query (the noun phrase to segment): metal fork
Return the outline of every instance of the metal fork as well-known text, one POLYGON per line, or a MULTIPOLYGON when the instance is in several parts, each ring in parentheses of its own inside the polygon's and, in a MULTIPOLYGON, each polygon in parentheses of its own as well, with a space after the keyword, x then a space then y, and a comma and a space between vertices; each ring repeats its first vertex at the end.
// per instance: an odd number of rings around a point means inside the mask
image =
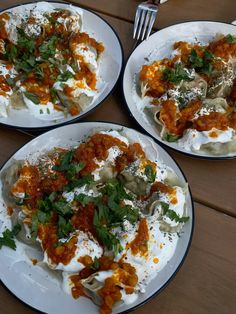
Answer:
POLYGON ((160 0, 152 1, 149 0, 138 5, 135 18, 134 27, 133 38, 135 38, 137 33, 137 38, 135 39, 139 40, 142 31, 141 41, 142 40, 143 40, 146 32, 146 38, 147 40, 150 34, 155 20, 157 15, 158 9, 160 2, 160 0))

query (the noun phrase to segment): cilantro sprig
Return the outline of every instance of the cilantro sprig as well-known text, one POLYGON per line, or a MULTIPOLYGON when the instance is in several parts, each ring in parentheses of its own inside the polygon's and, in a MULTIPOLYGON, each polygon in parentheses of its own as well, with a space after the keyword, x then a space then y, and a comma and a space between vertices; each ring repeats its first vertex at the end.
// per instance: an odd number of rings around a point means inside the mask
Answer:
POLYGON ((75 151, 71 150, 67 152, 60 157, 60 164, 58 165, 53 166, 53 170, 66 172, 66 175, 67 179, 72 180, 73 180, 77 177, 76 176, 85 166, 84 162, 74 163, 72 163, 74 152, 75 151))
POLYGON ((93 264, 89 267, 95 271, 99 270, 100 266, 100 264, 99 259, 95 256, 93 263, 93 264))
POLYGON ((20 232, 21 228, 20 224, 16 224, 13 228, 12 230, 7 229, 5 230, 0 238, 0 248, 1 250, 2 246, 6 246, 14 250, 16 250, 16 245, 14 239, 15 236, 20 232))
POLYGON ((130 200, 133 199, 132 195, 128 194, 125 190, 121 182, 116 179, 111 179, 100 189, 101 195, 96 197, 85 195, 87 194, 80 194, 75 197, 76 200, 80 202, 82 206, 86 206, 87 204, 91 203, 95 204, 97 208, 94 213, 93 224, 96 230, 98 236, 104 245, 109 250, 114 250, 115 254, 119 253, 123 249, 118 238, 112 233, 112 229, 117 226, 122 226, 124 220, 128 220, 130 223, 134 224, 138 219, 138 209, 134 208, 131 206, 122 204, 123 200, 126 199, 130 200), (104 203, 104 197, 107 200, 104 203))
POLYGON ((176 142, 179 138, 179 136, 168 133, 166 134, 164 139, 168 142, 176 142))
POLYGON ((204 52, 203 57, 200 57, 195 49, 192 49, 189 56, 189 60, 191 67, 195 69, 198 72, 211 76, 213 71, 212 61, 214 60, 214 56, 210 51, 206 50, 204 52))
POLYGON ((57 81, 61 81, 64 82, 74 77, 73 73, 68 70, 64 72, 59 74, 57 78, 57 81))
POLYGON ((39 51, 41 56, 44 60, 48 60, 50 58, 54 57, 56 53, 56 48, 58 40, 58 36, 56 35, 54 35, 48 39, 49 40, 45 42, 39 47, 39 51))
POLYGON ((48 195, 37 201, 37 210, 32 217, 31 234, 33 238, 36 238, 37 236, 39 224, 49 223, 53 217, 53 213, 56 213, 58 216, 58 235, 59 239, 67 236, 74 230, 69 220, 73 214, 73 210, 69 204, 61 198, 59 194, 53 191, 50 195, 48 195))
POLYGON ((175 221, 179 223, 184 223, 188 221, 189 219, 189 217, 187 216, 180 217, 175 211, 170 209, 168 204, 164 202, 160 202, 162 208, 163 214, 163 215, 168 217, 169 218, 173 221, 175 221))
POLYGON ((149 182, 153 183, 155 181, 156 177, 156 171, 155 173, 153 169, 150 165, 146 165, 145 170, 145 174, 149 182))
POLYGON ((40 99, 39 98, 36 94, 26 91, 24 93, 25 97, 26 97, 33 102, 33 103, 38 104, 40 103, 40 99))
POLYGON ((180 63, 180 62, 175 65, 174 69, 166 68, 163 72, 163 79, 168 82, 175 84, 179 84, 182 80, 186 81, 190 81, 194 79, 184 67, 182 63, 180 63))
POLYGON ((229 43, 236 43, 236 37, 235 37, 230 34, 228 34, 225 39, 226 42, 229 43))

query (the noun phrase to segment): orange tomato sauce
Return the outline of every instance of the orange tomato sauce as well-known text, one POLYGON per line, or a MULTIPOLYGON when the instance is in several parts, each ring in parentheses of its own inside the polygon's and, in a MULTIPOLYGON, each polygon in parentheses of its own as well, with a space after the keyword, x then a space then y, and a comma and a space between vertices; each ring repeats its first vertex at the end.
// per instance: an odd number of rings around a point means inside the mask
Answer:
POLYGON ((146 218, 144 218, 140 220, 139 226, 136 237, 135 238, 129 245, 133 254, 135 255, 139 254, 143 256, 147 255, 148 251, 147 241, 149 240, 149 235, 148 226, 146 218))
POLYGON ((173 61, 169 59, 162 59, 164 60, 154 62, 150 65, 143 65, 143 66, 140 72, 140 80, 144 82, 144 84, 147 84, 148 88, 148 89, 145 95, 153 97, 159 97, 163 95, 166 91, 172 87, 174 85, 164 80, 163 79, 163 71, 165 68, 169 68, 173 67, 173 61))
POLYGON ((46 251, 49 258, 54 264, 62 263, 65 265, 67 265, 75 255, 77 241, 77 237, 76 236, 72 236, 69 241, 66 242, 57 246, 58 241, 57 230, 57 226, 52 221, 51 223, 45 224, 41 224, 39 225, 38 234, 39 239, 42 241, 42 245, 45 252, 46 251))
POLYGON ((108 156, 108 151, 113 145, 117 146, 123 151, 127 149, 127 145, 123 142, 118 139, 106 134, 94 134, 89 140, 89 141, 84 144, 82 144, 76 149, 75 154, 75 160, 78 161, 83 161, 85 164, 85 168, 81 170, 81 175, 85 175, 89 174, 93 171, 98 167, 94 160, 93 159, 95 158, 100 161, 105 160, 108 156))
POLYGON ((211 42, 208 46, 208 50, 212 53, 217 57, 223 58, 226 61, 228 61, 230 56, 236 56, 236 43, 228 43, 227 41, 227 37, 224 37, 216 41, 211 42))
MULTIPOLYGON (((100 313, 107 314, 111 314, 113 305, 121 299, 121 294, 119 285, 120 283, 125 286, 125 290, 127 294, 132 294, 137 283, 138 279, 135 268, 128 263, 126 263, 121 260, 118 262, 114 262, 114 260, 105 256, 103 256, 98 259, 99 263, 99 268, 97 271, 102 271, 113 270, 114 272, 112 276, 106 279, 102 288, 98 292, 101 299, 100 313)), ((74 275, 69 278, 73 284, 71 291, 74 298, 77 298, 81 296, 89 297, 85 293, 82 285, 80 280, 88 278, 91 275, 96 272, 96 270, 93 270, 90 266, 86 266, 78 275, 74 275)))

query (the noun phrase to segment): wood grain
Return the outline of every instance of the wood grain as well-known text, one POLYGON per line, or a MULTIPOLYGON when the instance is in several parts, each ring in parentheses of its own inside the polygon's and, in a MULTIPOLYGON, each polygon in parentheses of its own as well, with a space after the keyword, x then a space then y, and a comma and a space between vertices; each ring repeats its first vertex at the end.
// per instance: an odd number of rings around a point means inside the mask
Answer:
MULTIPOLYGON (((236 254, 235 245, 236 241, 235 224, 235 219, 196 203, 196 223, 192 246, 184 264, 172 282, 157 296, 150 302, 133 312, 135 314, 144 314, 142 313, 159 314, 207 314, 211 313, 218 314, 231 314, 235 312, 236 284, 236 254)), ((36 313, 36 311, 30 309, 21 303, 2 287, 0 290, 0 306, 2 314, 11 314, 17 312, 18 314, 29 313, 36 313)))
MULTIPOLYGON (((196 1, 188 0, 169 0, 169 1, 161 5, 159 10, 158 17, 154 26, 159 29, 170 25, 182 22, 196 20, 210 20, 230 23, 235 20, 236 2, 235 0, 226 0, 222 1, 216 0, 200 0, 196 1)), ((104 13, 126 20, 126 21, 133 22, 137 6, 137 5, 143 1, 135 0, 121 0, 117 1, 103 0, 96 1, 92 0, 82 1, 84 0, 73 0, 67 2, 72 2, 98 11, 104 13)))

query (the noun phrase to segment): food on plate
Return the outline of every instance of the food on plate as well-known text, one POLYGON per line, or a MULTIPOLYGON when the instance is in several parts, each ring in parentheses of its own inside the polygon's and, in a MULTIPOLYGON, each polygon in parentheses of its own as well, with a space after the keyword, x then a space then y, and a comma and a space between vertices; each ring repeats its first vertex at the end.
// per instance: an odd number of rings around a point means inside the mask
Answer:
POLYGON ((169 142, 175 142, 184 150, 197 152, 202 151, 215 155, 225 154, 236 152, 236 37, 230 34, 226 35, 218 35, 211 41, 207 44, 192 43, 180 41, 174 43, 171 57, 153 61, 143 65, 139 73, 140 93, 142 98, 146 100, 145 113, 153 118, 157 128, 162 139, 169 142))
POLYGON ((5 118, 9 115, 11 110, 26 110, 37 118, 51 120, 63 118, 67 115, 75 116, 86 109, 99 94, 98 82, 102 86, 98 75, 100 58, 104 50, 104 45, 83 31, 83 11, 78 8, 68 6, 68 9, 61 9, 52 4, 45 2, 39 2, 31 9, 24 8, 20 11, 11 10, 0 14, 0 24, 1 28, 0 37, 0 117, 5 118))
POLYGON ((43 253, 43 260, 36 265, 46 265, 51 269, 62 274, 63 288, 75 298, 87 296, 96 304, 100 306, 100 313, 111 313, 113 307, 123 304, 131 304, 137 300, 139 294, 144 292, 149 283, 168 263, 175 251, 183 225, 189 220, 186 202, 188 187, 181 182, 175 172, 158 158, 158 152, 152 145, 148 147, 148 139, 145 143, 137 136, 133 139, 123 130, 97 130, 75 147, 58 147, 39 156, 30 155, 26 160, 15 161, 3 171, 1 179, 3 186, 2 194, 12 222, 13 231, 5 230, 2 237, 2 241, 7 237, 11 239, 11 245, 5 244, 15 249, 22 241, 28 245, 37 245, 43 253), (12 244, 17 233, 17 244, 12 244))

